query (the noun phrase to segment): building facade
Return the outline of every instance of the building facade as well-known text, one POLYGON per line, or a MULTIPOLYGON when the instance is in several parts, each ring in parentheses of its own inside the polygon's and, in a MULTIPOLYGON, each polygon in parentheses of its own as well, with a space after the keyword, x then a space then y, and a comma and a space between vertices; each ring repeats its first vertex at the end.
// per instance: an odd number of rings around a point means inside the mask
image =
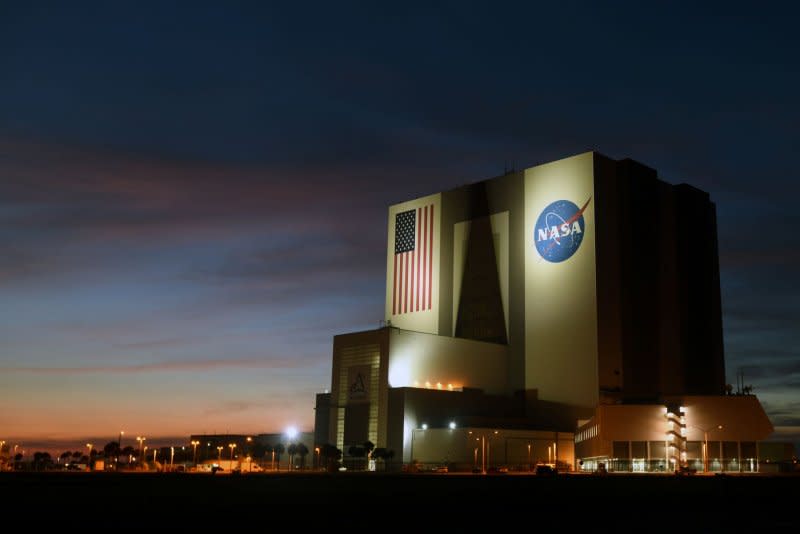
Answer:
MULTIPOLYGON (((629 159, 616 161, 593 151, 390 206, 387 225, 385 328, 334 337, 331 397, 317 407, 317 417, 327 412, 326 433, 316 435, 317 442, 330 442, 343 450, 366 440, 394 450, 407 462, 411 461, 413 433, 424 422, 437 428, 457 427, 569 433, 576 439, 605 406, 651 406, 660 411, 675 398, 706 396, 726 400, 715 207, 707 193, 684 184, 674 186, 658 179, 656 171, 629 159)), ((585 454, 606 455, 607 449, 577 447, 579 456, 562 460, 576 466, 585 454)), ((761 426, 742 442, 762 440, 772 427, 761 426)), ((756 411, 764 412, 753 396, 756 411)))

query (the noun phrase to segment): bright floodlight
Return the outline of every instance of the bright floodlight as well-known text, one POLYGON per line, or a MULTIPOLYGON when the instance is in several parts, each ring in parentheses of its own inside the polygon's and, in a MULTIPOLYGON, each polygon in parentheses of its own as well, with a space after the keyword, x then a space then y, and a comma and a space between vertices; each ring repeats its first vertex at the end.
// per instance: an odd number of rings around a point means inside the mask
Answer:
POLYGON ((455 421, 451 421, 449 424, 449 428, 451 429, 455 429, 456 428, 456 424, 455 421))
POLYGON ((298 433, 297 429, 293 426, 291 426, 286 429, 285 433, 286 435, 289 439, 293 439, 297 437, 298 433))
POLYGON ((422 429, 425 430, 428 428, 428 425, 425 423, 422 424, 422 429))

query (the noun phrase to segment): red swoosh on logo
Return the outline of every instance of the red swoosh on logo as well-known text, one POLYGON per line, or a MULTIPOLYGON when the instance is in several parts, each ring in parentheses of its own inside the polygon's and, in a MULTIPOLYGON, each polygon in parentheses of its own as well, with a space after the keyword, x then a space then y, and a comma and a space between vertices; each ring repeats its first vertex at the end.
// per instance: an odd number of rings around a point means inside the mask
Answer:
MULTIPOLYGON (((581 217, 591 200, 591 195, 582 207, 574 214, 564 223, 570 225, 574 222, 581 217)), ((550 251, 552 247, 556 245, 558 242, 554 240, 545 250, 541 257, 543 257, 550 251)))

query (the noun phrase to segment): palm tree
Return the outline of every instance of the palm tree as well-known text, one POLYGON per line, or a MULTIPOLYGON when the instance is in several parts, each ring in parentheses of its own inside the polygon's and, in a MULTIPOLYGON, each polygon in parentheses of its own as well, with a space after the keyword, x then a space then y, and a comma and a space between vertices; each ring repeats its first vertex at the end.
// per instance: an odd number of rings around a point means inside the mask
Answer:
POLYGON ((305 468, 305 458, 309 452, 309 451, 305 444, 301 442, 297 445, 296 452, 300 457, 300 462, 301 468, 305 468))
POLYGON ((291 443, 288 447, 287 451, 289 455, 289 470, 292 470, 294 466, 294 455, 296 454, 297 450, 297 445, 293 443, 291 443))
POLYGON ((325 443, 320 449, 320 460, 326 467, 330 471, 334 470, 342 456, 342 451, 333 445, 325 443))
POLYGON ((103 449, 104 455, 107 458, 118 458, 120 454, 119 442, 115 441, 111 441, 106 444, 103 449))
POLYGON ((394 456, 394 451, 381 447, 373 449, 375 450, 372 453, 372 457, 376 459, 381 459, 384 463, 384 469, 386 468, 385 463, 392 459, 394 456))
POLYGON ((375 445, 370 441, 368 440, 364 442, 363 447, 367 457, 371 459, 372 453, 372 451, 375 449, 375 445))
POLYGON ((66 451, 62 453, 59 458, 65 462, 65 464, 68 463, 69 458, 73 455, 72 454, 70 451, 66 451))
POLYGON ((278 465, 279 467, 280 461, 280 456, 285 452, 285 448, 283 444, 281 443, 277 443, 273 448, 274 453, 277 459, 278 465))
MULTIPOLYGON (((353 458, 357 458, 360 459, 365 457, 367 451, 363 447, 355 445, 351 445, 348 450, 348 454, 353 458)), ((353 468, 356 468, 356 464, 362 471, 364 467, 362 462, 359 459, 358 463, 354 462, 353 468)))

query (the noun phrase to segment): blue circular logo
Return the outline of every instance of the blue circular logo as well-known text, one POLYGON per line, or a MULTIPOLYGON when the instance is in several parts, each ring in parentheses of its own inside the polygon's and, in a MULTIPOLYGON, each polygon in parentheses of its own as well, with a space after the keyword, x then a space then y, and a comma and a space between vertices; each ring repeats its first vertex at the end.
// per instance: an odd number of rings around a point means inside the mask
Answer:
POLYGON ((536 248, 542 258, 553 263, 563 262, 571 257, 579 248, 585 232, 585 224, 583 213, 591 198, 580 208, 572 202, 567 200, 558 200, 550 204, 542 211, 537 220, 534 231, 534 240, 536 248))

